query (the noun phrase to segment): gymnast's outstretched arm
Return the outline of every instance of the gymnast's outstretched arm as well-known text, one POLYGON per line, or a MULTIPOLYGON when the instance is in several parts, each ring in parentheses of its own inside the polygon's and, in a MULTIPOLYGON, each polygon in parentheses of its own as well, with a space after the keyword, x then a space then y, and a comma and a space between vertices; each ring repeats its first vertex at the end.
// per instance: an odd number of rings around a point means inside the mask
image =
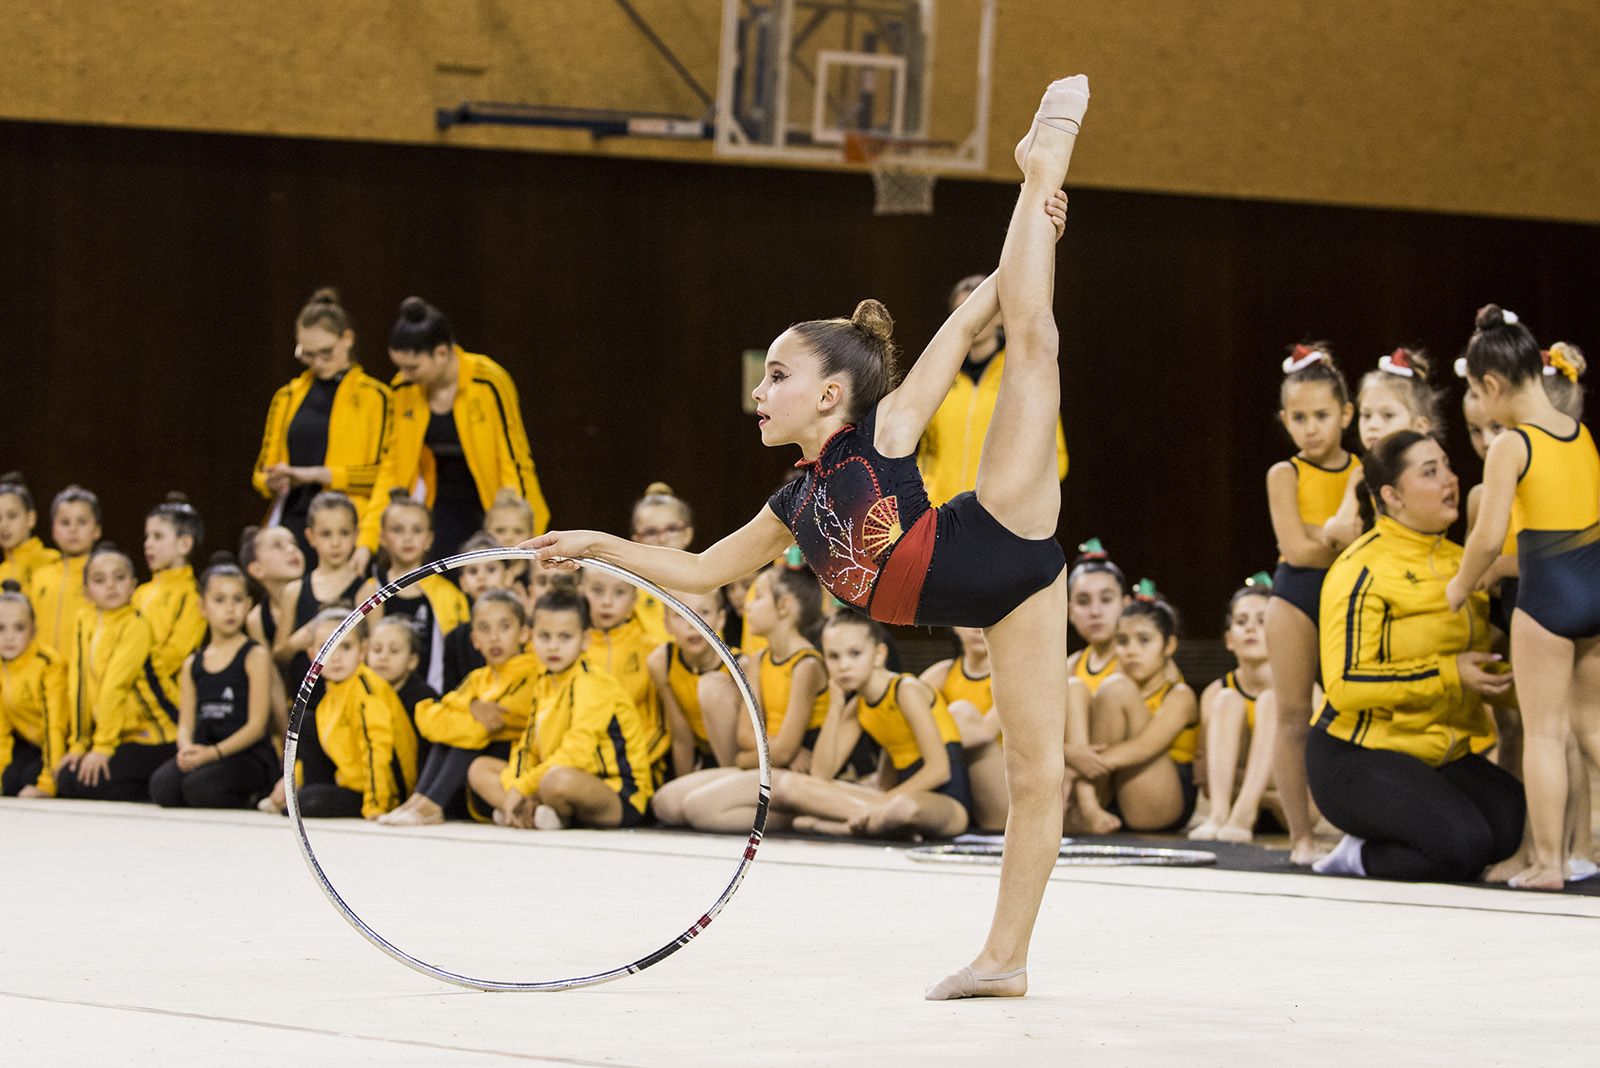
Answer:
POLYGON ((643 544, 593 530, 551 531, 523 543, 520 547, 536 549, 539 566, 558 570, 576 570, 584 559, 596 559, 619 566, 672 591, 707 594, 774 561, 792 542, 792 534, 769 507, 763 507, 758 515, 741 528, 698 554, 663 546, 643 544))
MULTIPOLYGON (((875 446, 885 457, 905 456, 914 451, 927 426, 948 393, 979 332, 1000 310, 996 274, 989 275, 950 315, 906 375, 903 381, 879 402, 875 446)), ((1067 207, 1066 193, 1057 192, 1045 206, 1055 226, 1058 240, 1064 230, 1067 207)))

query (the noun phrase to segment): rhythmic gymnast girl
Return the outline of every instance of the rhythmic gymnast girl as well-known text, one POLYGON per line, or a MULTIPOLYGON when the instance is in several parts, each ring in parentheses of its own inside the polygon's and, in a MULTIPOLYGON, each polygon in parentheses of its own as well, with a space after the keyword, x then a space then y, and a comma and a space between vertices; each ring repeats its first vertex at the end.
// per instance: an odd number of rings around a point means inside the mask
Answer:
MULTIPOLYGON (((1098 537, 1081 544, 1068 576, 1069 620, 1073 630, 1087 645, 1068 658, 1069 673, 1064 748, 1090 746, 1090 705, 1101 684, 1120 669, 1116 657, 1118 624, 1130 597, 1130 586, 1122 570, 1112 561, 1098 537)), ((1121 822, 1103 808, 1094 784, 1077 776, 1067 763, 1064 817, 1069 828, 1097 834, 1113 833, 1121 822)))
POLYGON ((973 800, 972 827, 985 830, 1004 828, 1007 814, 1007 797, 1000 720, 993 703, 992 671, 987 644, 980 628, 954 627, 953 631, 961 651, 958 657, 937 662, 923 671, 920 678, 939 693, 960 730, 973 800))
POLYGON ((1323 342, 1295 345, 1283 365, 1279 418, 1298 450, 1290 459, 1274 464, 1267 474, 1268 505, 1280 556, 1267 617, 1267 639, 1279 716, 1273 775, 1291 834, 1291 863, 1309 866, 1317 857, 1313 817, 1305 769, 1305 748, 1318 672, 1318 626, 1322 578, 1341 550, 1339 509, 1346 496, 1347 483, 1360 478, 1360 463, 1343 447, 1343 436, 1354 414, 1345 380, 1323 342))
POLYGON ((1485 415, 1513 429, 1490 444, 1485 463, 1484 493, 1477 522, 1468 540, 1460 569, 1446 591, 1451 610, 1459 610, 1499 556, 1516 507, 1522 524, 1517 547, 1521 575, 1510 637, 1524 727, 1524 773, 1535 856, 1529 868, 1510 880, 1514 887, 1560 890, 1566 878, 1567 844, 1562 822, 1568 799, 1567 745, 1574 734, 1591 763, 1600 760, 1600 456, 1583 422, 1557 409, 1543 385, 1543 362, 1532 334, 1512 315, 1491 304, 1480 311, 1466 357, 1469 382, 1481 396, 1485 415))
POLYGON ((887 622, 985 627, 994 666, 994 688, 1003 723, 1011 804, 998 900, 987 943, 970 963, 928 989, 929 999, 1025 994, 1028 942, 1060 845, 1067 605, 1065 559, 1054 537, 1060 509, 1054 433, 1060 407, 1059 344, 1053 310, 1056 241, 1065 222, 1065 199, 1059 195, 1088 98, 1087 81, 1080 76, 1053 83, 1016 155, 1026 177, 1004 241, 999 269, 951 315, 904 381, 896 387, 892 322, 881 303, 863 300, 851 318, 799 323, 769 346, 764 377, 754 392, 763 444, 800 446, 806 474, 780 490, 747 526, 698 555, 584 531, 550 533, 528 543, 546 566, 575 568, 583 557, 601 558, 675 589, 711 591, 773 560, 794 540, 835 596, 887 622), (915 461, 916 446, 980 330, 1000 310, 1008 328, 1008 361, 979 468, 976 492, 931 510, 915 461))
POLYGON ((1135 831, 1171 832, 1183 829, 1192 814, 1197 795, 1193 774, 1198 738, 1198 712, 1194 693, 1171 660, 1178 646, 1176 613, 1148 580, 1141 582, 1118 624, 1118 671, 1099 688, 1090 707, 1090 747, 1068 746, 1064 756, 1073 769, 1098 791, 1101 804, 1119 823, 1135 831))
MULTIPOLYGON (((754 679, 757 696, 766 722, 771 766, 808 772, 828 708, 828 677, 821 655, 808 638, 821 624, 821 590, 812 572, 803 563, 794 568, 782 562, 760 573, 752 586, 745 619, 766 645, 755 658, 754 679)), ((753 822, 758 780, 755 734, 746 717, 740 716, 736 733, 737 751, 733 766, 703 769, 661 788, 669 795, 664 803, 658 793, 654 809, 698 830, 720 833, 748 831, 753 822)))
POLYGON ((829 704, 810 772, 788 771, 775 778, 773 807, 792 816, 795 829, 829 835, 883 837, 912 834, 950 838, 968 829, 972 801, 959 731, 938 693, 916 677, 887 670, 882 625, 855 613, 841 613, 829 621, 823 631, 824 655, 829 666, 829 704), (881 747, 887 761, 876 783, 847 782, 836 779, 865 735, 881 747))
POLYGON ((1206 740, 1206 791, 1210 807, 1207 818, 1189 833, 1189 839, 1251 842, 1262 796, 1270 780, 1276 728, 1276 711, 1265 639, 1265 619, 1270 602, 1271 578, 1264 573, 1253 577, 1231 597, 1224 638, 1225 646, 1235 658, 1237 667, 1207 687, 1200 699, 1201 718, 1206 740), (1249 740, 1243 778, 1236 800, 1232 792, 1239 763, 1239 749, 1247 732, 1249 740))
POLYGON ((84 575, 89 553, 102 536, 100 503, 95 494, 81 486, 71 485, 57 494, 51 503, 52 538, 61 554, 60 559, 36 568, 25 591, 37 614, 38 641, 50 648, 61 652, 69 647, 79 611, 88 606, 84 588, 84 575))

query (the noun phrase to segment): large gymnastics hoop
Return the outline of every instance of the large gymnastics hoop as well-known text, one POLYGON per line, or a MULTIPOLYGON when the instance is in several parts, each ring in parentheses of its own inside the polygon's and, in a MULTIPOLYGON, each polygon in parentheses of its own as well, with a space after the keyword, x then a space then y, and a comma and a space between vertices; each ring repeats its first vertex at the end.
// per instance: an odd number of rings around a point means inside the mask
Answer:
MULTIPOLYGON (((1208 851, 1126 845, 1079 844, 1064 838, 1058 853, 1057 866, 1145 866, 1190 867, 1216 865, 1216 855, 1208 851)), ((958 842, 947 844, 917 846, 906 850, 907 858, 915 862, 989 866, 1000 864, 1003 850, 1000 844, 988 842, 958 842)))
POLYGON ((457 973, 424 961, 404 951, 367 925, 334 887, 314 854, 299 807, 294 771, 299 734, 312 691, 324 667, 325 660, 342 638, 378 605, 428 575, 442 573, 471 563, 515 559, 535 560, 535 550, 501 547, 464 553, 426 564, 387 584, 348 615, 317 653, 302 683, 290 712, 284 751, 285 799, 301 854, 323 894, 353 928, 382 952, 417 972, 440 981, 480 991, 553 992, 603 984, 640 971, 662 961, 690 942, 712 922, 740 886, 763 838, 771 794, 771 766, 764 721, 749 682, 731 651, 707 623, 665 590, 623 568, 598 560, 582 560, 582 566, 609 574, 655 596, 686 619, 708 641, 726 665, 743 698, 754 728, 759 764, 759 786, 754 823, 731 880, 708 910, 675 939, 628 965, 584 976, 546 981, 491 980, 457 973))

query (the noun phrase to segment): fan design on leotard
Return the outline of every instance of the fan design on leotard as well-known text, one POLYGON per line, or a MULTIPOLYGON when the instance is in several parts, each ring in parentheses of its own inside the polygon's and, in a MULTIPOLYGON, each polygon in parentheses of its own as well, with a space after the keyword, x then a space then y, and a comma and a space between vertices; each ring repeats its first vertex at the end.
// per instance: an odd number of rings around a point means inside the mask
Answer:
POLYGON ((878 557, 898 541, 902 534, 899 518, 898 498, 891 496, 880 499, 870 507, 863 522, 862 537, 864 547, 871 556, 878 557))

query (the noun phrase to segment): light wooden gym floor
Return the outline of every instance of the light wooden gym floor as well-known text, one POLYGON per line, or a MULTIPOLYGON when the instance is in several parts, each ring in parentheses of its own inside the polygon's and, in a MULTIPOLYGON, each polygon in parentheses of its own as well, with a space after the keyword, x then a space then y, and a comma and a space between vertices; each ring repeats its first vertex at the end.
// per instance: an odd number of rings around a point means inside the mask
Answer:
MULTIPOLYGON (((1445 886, 1418 886, 1192 868, 1059 868, 1047 895, 1031 960, 1032 994, 1023 1000, 927 1004, 922 985, 965 961, 981 940, 993 901, 996 869, 921 865, 884 846, 768 839, 742 889, 707 932, 656 968, 599 988, 559 994, 483 994, 438 984, 388 960, 346 925, 313 884, 284 819, 252 813, 166 813, 147 806, 10 800, 0 803, 0 1026, 6 1063, 227 1064, 652 1064, 1189 1063, 1551 1063, 1592 1056, 1600 999, 1600 899, 1445 886)), ((545 979, 621 964, 670 939, 704 910, 731 874, 742 840, 643 831, 528 833, 466 824, 404 832, 343 820, 315 828, 312 838, 335 883, 384 935, 439 964, 496 978, 545 979)))

